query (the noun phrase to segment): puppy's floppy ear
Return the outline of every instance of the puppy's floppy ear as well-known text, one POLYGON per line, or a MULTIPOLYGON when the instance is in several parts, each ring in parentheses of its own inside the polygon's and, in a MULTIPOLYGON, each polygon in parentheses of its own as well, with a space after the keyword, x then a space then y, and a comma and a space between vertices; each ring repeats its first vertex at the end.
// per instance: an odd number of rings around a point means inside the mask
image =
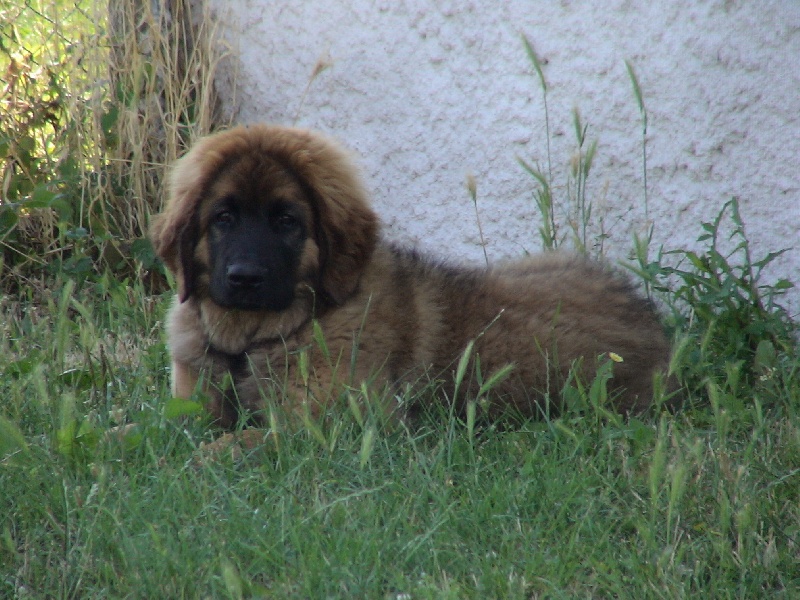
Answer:
POLYGON ((215 136, 209 136, 198 143, 183 158, 179 159, 172 170, 168 184, 167 199, 162 213, 155 216, 151 219, 150 237, 157 254, 176 277, 180 302, 184 302, 193 294, 195 281, 194 251, 200 234, 199 227, 199 211, 204 191, 216 173, 222 158, 213 149, 213 140, 215 136))
POLYGON ((374 251, 378 238, 378 219, 371 207, 365 190, 348 153, 333 142, 318 134, 303 130, 284 128, 271 128, 267 135, 272 137, 273 151, 282 156, 312 196, 311 200, 315 208, 317 242, 320 247, 321 259, 321 285, 327 296, 337 304, 343 303, 356 289, 363 271, 374 251))
POLYGON ((186 301, 194 291, 194 264, 192 259, 198 236, 196 221, 193 214, 184 224, 183 219, 171 219, 166 212, 153 217, 150 228, 150 237, 157 254, 164 262, 170 271, 175 275, 178 287, 178 295, 181 303, 186 301))
POLYGON ((323 290, 336 304, 341 304, 356 290, 362 273, 373 253, 377 242, 378 232, 378 221, 374 212, 360 203, 350 206, 345 210, 341 210, 341 205, 331 202, 330 198, 325 201, 320 213, 322 254, 323 260, 321 278, 323 290))

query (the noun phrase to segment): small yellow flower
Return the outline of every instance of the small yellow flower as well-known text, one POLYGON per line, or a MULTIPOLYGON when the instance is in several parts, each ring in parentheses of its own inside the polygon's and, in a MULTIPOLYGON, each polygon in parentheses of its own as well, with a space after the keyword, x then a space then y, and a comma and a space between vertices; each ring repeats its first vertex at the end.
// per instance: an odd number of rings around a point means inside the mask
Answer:
POLYGON ((623 360, 622 356, 618 355, 619 354, 613 352, 609 352, 608 355, 611 360, 617 363, 621 363, 624 361, 623 360))

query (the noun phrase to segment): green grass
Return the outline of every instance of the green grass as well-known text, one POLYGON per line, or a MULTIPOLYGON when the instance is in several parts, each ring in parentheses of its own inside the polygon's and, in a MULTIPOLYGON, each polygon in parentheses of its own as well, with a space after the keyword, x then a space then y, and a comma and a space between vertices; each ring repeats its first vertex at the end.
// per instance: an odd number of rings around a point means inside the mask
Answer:
POLYGON ((105 280, 87 286, 60 285, 46 306, 4 300, 0 355, 0 455, 0 598, 140 597, 397 598, 795 597, 800 591, 798 548, 800 529, 800 360, 786 358, 772 380, 744 389, 719 382, 711 393, 712 401, 672 414, 651 414, 623 423, 576 413, 507 429, 485 426, 472 437, 467 425, 443 413, 427 417, 415 428, 386 431, 357 423, 346 411, 335 417, 324 444, 308 430, 283 436, 281 445, 267 444, 242 461, 194 462, 197 446, 214 435, 202 418, 168 420, 163 413, 169 399, 166 350, 159 333, 167 298, 149 297, 142 290, 105 280), (110 428, 124 422, 138 422, 140 431, 121 442, 103 437, 110 428))

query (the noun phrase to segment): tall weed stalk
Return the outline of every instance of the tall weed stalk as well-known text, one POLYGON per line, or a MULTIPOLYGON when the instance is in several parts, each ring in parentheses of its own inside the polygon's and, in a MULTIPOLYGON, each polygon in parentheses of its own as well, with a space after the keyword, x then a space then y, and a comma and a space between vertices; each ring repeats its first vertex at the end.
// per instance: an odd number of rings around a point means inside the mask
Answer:
POLYGON ((554 183, 551 150, 550 118, 547 100, 548 86, 542 68, 542 63, 529 39, 523 35, 522 40, 528 57, 536 73, 541 90, 545 117, 546 157, 546 170, 518 157, 518 161, 522 167, 535 181, 534 201, 541 216, 540 236, 544 249, 552 250, 568 243, 584 254, 593 248, 597 254, 603 254, 603 241, 606 236, 603 229, 602 217, 599 221, 600 229, 592 240, 592 203, 588 200, 586 186, 597 149, 597 140, 587 140, 588 125, 582 121, 579 110, 575 108, 572 113, 576 144, 569 166, 569 175, 566 184, 566 198, 560 203, 553 193, 560 187, 554 183), (556 208, 565 207, 565 214, 558 216, 556 208))

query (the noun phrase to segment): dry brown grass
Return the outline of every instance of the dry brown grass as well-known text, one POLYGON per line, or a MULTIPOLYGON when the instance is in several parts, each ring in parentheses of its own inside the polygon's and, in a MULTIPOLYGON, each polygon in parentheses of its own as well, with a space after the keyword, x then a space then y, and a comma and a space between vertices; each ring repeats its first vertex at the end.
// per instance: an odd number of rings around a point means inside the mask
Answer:
POLYGON ((15 24, 1 28, 0 69, 6 74, 0 113, 0 156, 4 165, 0 173, 0 261, 4 289, 36 284, 43 267, 53 263, 79 274, 83 270, 100 273, 105 268, 128 271, 142 269, 141 258, 148 253, 145 243, 136 244, 146 233, 149 214, 160 209, 165 169, 195 139, 222 124, 213 82, 221 59, 228 53, 204 4, 180 0, 162 3, 165 9, 157 12, 149 1, 111 2, 92 0, 71 4, 30 0, 25 5, 1 10, 5 21, 15 24))

